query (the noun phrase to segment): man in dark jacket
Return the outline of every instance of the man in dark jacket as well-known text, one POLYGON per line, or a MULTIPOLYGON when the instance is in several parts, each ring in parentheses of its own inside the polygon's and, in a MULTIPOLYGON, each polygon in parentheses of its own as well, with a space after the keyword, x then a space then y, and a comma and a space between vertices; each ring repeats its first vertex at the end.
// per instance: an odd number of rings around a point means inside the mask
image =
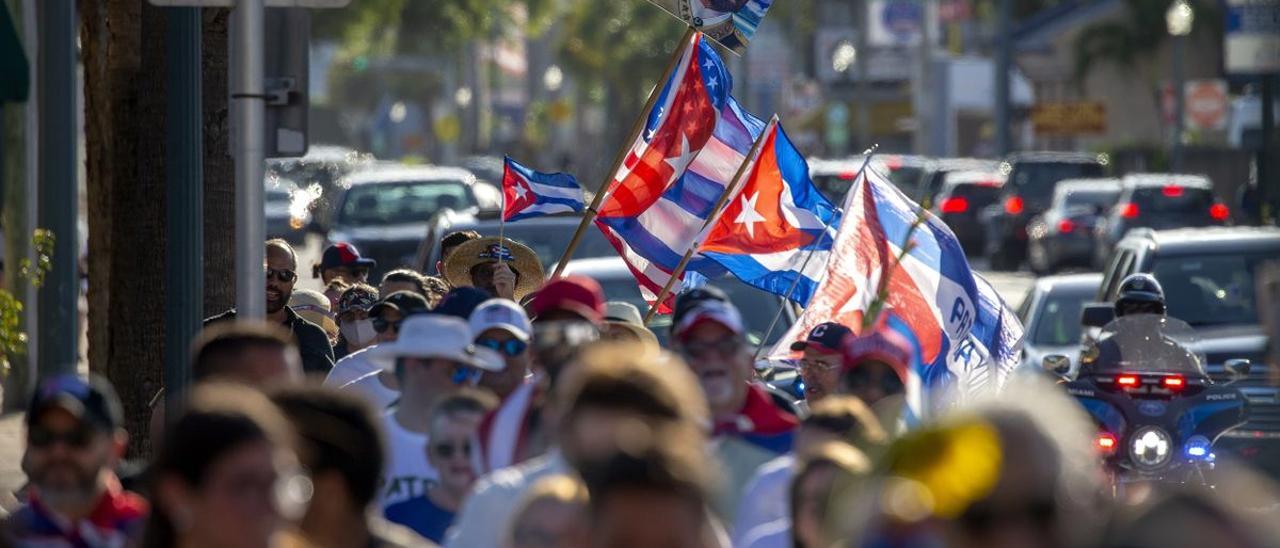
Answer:
MULTIPOLYGON (((271 323, 278 323, 290 330, 296 340, 305 373, 325 375, 333 368, 333 354, 326 335, 322 328, 302 318, 287 305, 297 279, 297 258, 292 246, 283 240, 275 239, 266 242, 266 320, 271 323)), ((235 318, 237 312, 233 309, 206 320, 204 325, 235 318)))

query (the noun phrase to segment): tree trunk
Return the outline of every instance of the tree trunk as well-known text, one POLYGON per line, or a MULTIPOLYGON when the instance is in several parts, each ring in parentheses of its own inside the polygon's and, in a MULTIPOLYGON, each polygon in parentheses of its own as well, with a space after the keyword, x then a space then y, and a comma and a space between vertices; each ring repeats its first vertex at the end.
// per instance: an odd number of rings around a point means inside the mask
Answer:
POLYGON ((234 264, 235 189, 234 164, 230 149, 228 76, 229 72, 228 27, 230 10, 221 8, 204 8, 202 19, 204 151, 204 254, 205 258, 204 303, 205 317, 220 313, 233 306, 235 301, 234 264))
POLYGON ((162 384, 165 332, 165 151, 165 117, 166 99, 164 31, 164 10, 136 0, 110 0, 81 3, 85 74, 87 195, 89 231, 88 254, 89 290, 89 369, 105 375, 115 384, 124 405, 126 429, 133 435, 132 450, 145 455, 150 446, 146 430, 150 414, 147 404, 162 384))

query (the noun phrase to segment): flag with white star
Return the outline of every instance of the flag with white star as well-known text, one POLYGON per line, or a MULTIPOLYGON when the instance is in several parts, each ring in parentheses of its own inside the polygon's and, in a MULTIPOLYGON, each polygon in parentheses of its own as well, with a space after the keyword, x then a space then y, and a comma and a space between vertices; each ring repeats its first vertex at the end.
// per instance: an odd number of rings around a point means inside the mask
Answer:
POLYGON ((840 221, 840 213, 815 186, 810 178, 806 161, 791 143, 780 125, 772 124, 765 129, 765 136, 759 151, 745 172, 744 179, 702 241, 701 255, 719 264, 745 283, 779 295, 786 296, 803 305, 807 303, 822 276, 840 221))
POLYGON ((583 211, 585 205, 583 192, 575 177, 565 173, 548 173, 538 172, 524 166, 507 156, 504 160, 504 171, 502 183, 502 190, 504 195, 503 216, 504 221, 515 221, 535 217, 563 213, 583 211))

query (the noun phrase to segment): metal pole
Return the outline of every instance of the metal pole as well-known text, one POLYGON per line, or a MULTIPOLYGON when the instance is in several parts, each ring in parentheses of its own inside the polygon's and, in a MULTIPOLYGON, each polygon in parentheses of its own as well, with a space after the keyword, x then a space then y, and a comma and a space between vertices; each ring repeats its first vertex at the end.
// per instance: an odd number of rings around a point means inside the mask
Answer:
POLYGON ((264 117, 265 113, 263 52, 264 0, 238 0, 232 19, 235 31, 232 65, 234 86, 231 98, 234 105, 237 134, 235 153, 236 167, 236 305, 240 319, 261 319, 265 317, 265 215, 263 207, 264 183, 264 117))
POLYGON ((166 117, 167 153, 166 161, 167 181, 166 328, 164 383, 168 417, 176 417, 182 409, 189 380, 189 361, 191 341, 201 328, 203 313, 203 218, 202 203, 203 183, 201 21, 200 9, 195 7, 171 7, 166 14, 167 86, 167 108, 166 117))
POLYGON ((76 13, 74 0, 46 0, 39 3, 39 35, 40 61, 38 65, 39 94, 41 98, 39 117, 39 226, 52 232, 55 240, 51 258, 52 267, 45 277, 38 296, 39 360, 39 376, 76 372, 78 363, 79 311, 77 199, 78 135, 76 124, 76 13))
POLYGON ((1184 124, 1184 76, 1183 61, 1185 54, 1185 48, 1186 36, 1178 35, 1173 38, 1172 67, 1172 91, 1174 98, 1174 120, 1171 144, 1171 172, 1180 173, 1182 168, 1182 160, 1184 124))
POLYGON ((1262 76, 1261 81, 1261 110, 1262 118, 1261 123, 1262 137, 1257 159, 1257 185, 1264 202, 1268 207, 1258 209, 1270 211, 1260 211, 1264 223, 1279 224, 1280 220, 1277 211, 1280 207, 1280 182, 1276 176, 1276 163, 1272 158, 1276 144, 1274 139, 1275 129, 1275 111, 1274 107, 1277 76, 1262 76))
POLYGON ((1012 0, 999 0, 998 47, 995 71, 995 94, 994 117, 996 148, 997 155, 1002 157, 1013 151, 1010 129, 1010 81, 1009 74, 1012 62, 1012 0))

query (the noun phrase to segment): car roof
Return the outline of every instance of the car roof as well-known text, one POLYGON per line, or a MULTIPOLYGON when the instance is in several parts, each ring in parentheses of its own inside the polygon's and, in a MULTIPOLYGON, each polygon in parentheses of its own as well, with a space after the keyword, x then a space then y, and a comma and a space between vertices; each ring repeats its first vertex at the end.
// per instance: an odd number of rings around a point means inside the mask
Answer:
POLYGON ((941 158, 930 160, 930 167, 935 170, 948 171, 960 170, 991 171, 998 171, 999 161, 990 159, 960 157, 962 158, 941 158))
POLYGON ((1035 283, 1036 291, 1040 293, 1050 293, 1065 290, 1096 291, 1101 285, 1103 278, 1102 273, 1083 273, 1081 274, 1072 274, 1049 276, 1038 278, 1035 283))
POLYGON ((437 166, 410 166, 395 164, 393 165, 377 165, 352 173, 343 179, 345 185, 351 185, 409 181, 456 180, 470 185, 477 180, 471 172, 461 168, 437 166))
POLYGON ((1077 152, 1039 151, 1029 151, 1012 153, 1006 158, 1005 162, 1009 163, 1020 162, 1043 162, 1047 163, 1054 162, 1061 163, 1065 162, 1070 163, 1101 163, 1097 155, 1077 152))
POLYGON ((1055 188, 1055 193, 1066 193, 1076 191, 1091 191, 1108 190, 1119 191, 1121 187, 1121 180, 1117 178, 1080 178, 1078 179, 1065 179, 1059 182, 1055 188))
POLYGON ((1176 185, 1185 187, 1211 189, 1212 185, 1208 178, 1202 175, 1155 173, 1132 173, 1123 177, 1123 184, 1127 187, 1161 187, 1171 185, 1176 185))
POLYGON ((953 186, 963 184, 994 183, 998 186, 1002 185, 1006 182, 1006 177, 998 171, 965 170, 963 171, 952 171, 947 173, 944 180, 944 184, 948 186, 953 186))
POLYGON ((611 279, 632 276, 623 258, 617 256, 607 257, 576 259, 570 261, 565 268, 565 274, 578 274, 597 279, 611 279))
POLYGON ((1280 227, 1201 227, 1165 230, 1137 229, 1131 230, 1123 240, 1145 240, 1158 248, 1163 252, 1179 253, 1188 252, 1200 253, 1224 249, 1236 252, 1253 250, 1280 249, 1280 227))
MULTIPOLYGON (((466 230, 481 227, 497 226, 500 222, 499 216, 501 212, 497 210, 480 210, 460 214, 455 218, 450 219, 449 230, 466 230)), ((581 223, 582 215, 577 213, 562 213, 528 218, 521 220, 516 224, 510 224, 507 228, 508 234, 518 234, 520 227, 551 226, 576 226, 581 223)))

